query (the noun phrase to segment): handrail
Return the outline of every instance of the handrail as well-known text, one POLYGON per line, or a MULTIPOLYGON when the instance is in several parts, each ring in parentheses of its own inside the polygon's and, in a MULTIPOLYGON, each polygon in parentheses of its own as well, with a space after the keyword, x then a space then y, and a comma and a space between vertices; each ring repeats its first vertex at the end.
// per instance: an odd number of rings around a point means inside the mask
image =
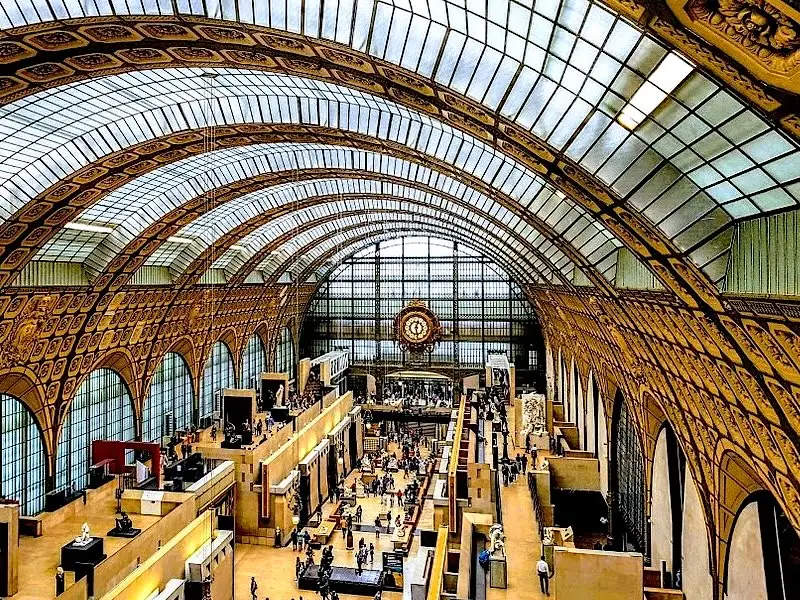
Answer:
POLYGON ((544 527, 542 507, 538 494, 537 484, 535 476, 531 473, 528 473, 528 487, 532 498, 535 517, 537 521, 537 525, 540 539, 544 539, 544 527))
POLYGON ((448 469, 448 531, 454 533, 458 532, 457 513, 456 480, 460 454, 460 445, 463 434, 463 426, 465 414, 466 398, 462 395, 458 411, 454 436, 448 469))
POLYGON ((426 600, 440 600, 441 595, 443 578, 447 555, 447 547, 448 531, 446 527, 440 527, 438 530, 436 546, 426 600))

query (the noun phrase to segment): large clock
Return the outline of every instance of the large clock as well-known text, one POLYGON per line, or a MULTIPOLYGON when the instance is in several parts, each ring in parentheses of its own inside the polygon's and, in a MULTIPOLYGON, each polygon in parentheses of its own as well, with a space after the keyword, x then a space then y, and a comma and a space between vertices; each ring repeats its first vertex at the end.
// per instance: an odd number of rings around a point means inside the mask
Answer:
POLYGON ((422 301, 416 300, 411 302, 399 312, 395 318, 395 337, 401 348, 415 352, 420 352, 424 351, 431 352, 441 337, 441 328, 437 317, 422 301))

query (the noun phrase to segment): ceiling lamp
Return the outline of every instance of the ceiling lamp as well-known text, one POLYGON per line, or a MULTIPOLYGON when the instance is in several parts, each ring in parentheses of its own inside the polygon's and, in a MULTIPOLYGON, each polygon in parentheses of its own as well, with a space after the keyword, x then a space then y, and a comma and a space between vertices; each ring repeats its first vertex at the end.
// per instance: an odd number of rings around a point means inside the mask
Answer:
POLYGON ((616 120, 625 128, 633 130, 666 99, 669 94, 676 89, 678 85, 684 81, 693 70, 693 66, 675 52, 670 52, 647 78, 620 112, 616 120))

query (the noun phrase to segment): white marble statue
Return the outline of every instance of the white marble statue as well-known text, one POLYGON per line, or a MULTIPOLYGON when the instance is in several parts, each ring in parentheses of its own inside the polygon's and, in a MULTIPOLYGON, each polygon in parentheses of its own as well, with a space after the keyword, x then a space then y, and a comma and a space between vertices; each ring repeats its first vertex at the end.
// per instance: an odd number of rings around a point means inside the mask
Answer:
POLYGON ((546 430, 545 396, 541 394, 532 393, 522 395, 523 404, 522 413, 522 426, 521 431, 524 435, 529 433, 535 436, 540 436, 545 434, 546 430))
POLYGON ((544 536, 543 543, 546 547, 548 545, 550 546, 554 545, 554 539, 553 532, 552 528, 546 527, 544 530, 544 536))
POLYGON ((278 388, 276 393, 275 400, 275 406, 283 406, 284 387, 282 383, 278 388))
POLYGON ((92 539, 90 535, 90 530, 87 522, 83 522, 81 529, 81 534, 79 537, 75 538, 74 543, 77 545, 84 546, 90 543, 92 539))
POLYGON ((504 541, 505 537, 502 524, 494 524, 490 529, 490 553, 493 554, 499 550, 504 555, 504 541))

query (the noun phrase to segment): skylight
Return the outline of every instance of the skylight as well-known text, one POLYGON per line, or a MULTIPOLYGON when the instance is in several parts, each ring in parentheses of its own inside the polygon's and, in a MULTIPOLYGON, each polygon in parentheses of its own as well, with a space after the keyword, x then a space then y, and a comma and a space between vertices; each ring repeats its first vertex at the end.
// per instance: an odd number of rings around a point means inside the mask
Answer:
POLYGON ((193 243, 194 240, 188 238, 176 236, 170 236, 167 240, 168 242, 182 244, 189 244, 193 243))
POLYGON ((655 110, 680 83, 684 81, 693 70, 693 66, 675 52, 669 52, 659 65, 642 84, 629 101, 622 109, 617 117, 617 121, 627 129, 633 130, 643 122, 645 118, 655 110))
POLYGON ((64 228, 73 230, 90 232, 93 233, 102 233, 106 234, 111 233, 114 231, 113 227, 107 226, 103 226, 79 222, 69 222, 64 225, 64 228))

